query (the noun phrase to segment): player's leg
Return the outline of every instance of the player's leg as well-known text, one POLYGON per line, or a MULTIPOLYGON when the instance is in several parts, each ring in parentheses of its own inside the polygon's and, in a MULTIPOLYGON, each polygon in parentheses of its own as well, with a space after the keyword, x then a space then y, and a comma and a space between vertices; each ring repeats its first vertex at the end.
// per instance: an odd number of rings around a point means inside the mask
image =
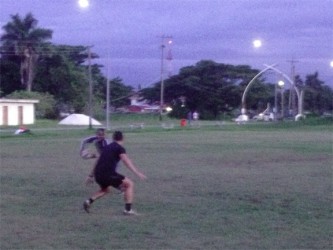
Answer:
POLYGON ((96 200, 102 197, 108 193, 109 193, 109 189, 107 186, 106 188, 102 188, 94 194, 88 199, 83 203, 83 207, 86 212, 89 213, 89 209, 90 209, 92 203, 96 200))
POLYGON ((124 192, 124 199, 126 203, 131 203, 133 202, 134 192, 134 183, 128 178, 126 176, 121 185, 121 188, 124 192))
POLYGON ((129 215, 133 215, 137 214, 132 210, 132 205, 134 193, 134 185, 133 181, 126 177, 118 173, 115 173, 114 175, 110 177, 110 184, 115 188, 121 190, 124 194, 125 207, 124 214, 129 215))
POLYGON ((107 188, 101 189, 98 191, 93 195, 92 195, 90 199, 92 199, 94 202, 97 198, 98 199, 102 197, 111 191, 109 189, 107 186, 107 188))
POLYGON ((128 215, 137 214, 132 210, 132 206, 134 195, 134 185, 133 181, 126 177, 125 177, 122 182, 122 183, 120 187, 124 192, 124 196, 125 206, 124 214, 128 215))

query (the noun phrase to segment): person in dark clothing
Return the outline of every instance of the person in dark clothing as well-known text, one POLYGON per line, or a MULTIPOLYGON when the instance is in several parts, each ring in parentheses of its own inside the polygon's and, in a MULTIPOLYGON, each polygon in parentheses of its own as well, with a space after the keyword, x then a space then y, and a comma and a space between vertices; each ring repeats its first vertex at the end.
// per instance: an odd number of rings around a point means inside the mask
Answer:
POLYGON ((80 147, 80 156, 85 159, 88 159, 97 158, 99 154, 100 155, 103 149, 108 143, 106 139, 105 138, 105 129, 103 128, 99 128, 98 130, 97 128, 96 134, 95 136, 91 136, 86 138, 82 140, 80 147), (93 153, 88 149, 87 148, 88 144, 91 144, 92 142, 95 146, 97 153, 93 153))
POLYGON ((103 150, 94 168, 88 177, 87 181, 94 179, 100 187, 100 190, 95 193, 88 199, 84 201, 83 206, 84 210, 88 213, 92 203, 97 199, 101 198, 106 194, 110 192, 110 186, 120 190, 124 192, 125 207, 124 214, 127 215, 137 215, 132 209, 132 205, 134 192, 134 185, 133 181, 128 178, 117 172, 118 164, 120 160, 134 173, 141 179, 146 179, 146 176, 138 170, 129 158, 123 145, 124 140, 122 132, 116 131, 113 135, 113 142, 103 148, 103 150))

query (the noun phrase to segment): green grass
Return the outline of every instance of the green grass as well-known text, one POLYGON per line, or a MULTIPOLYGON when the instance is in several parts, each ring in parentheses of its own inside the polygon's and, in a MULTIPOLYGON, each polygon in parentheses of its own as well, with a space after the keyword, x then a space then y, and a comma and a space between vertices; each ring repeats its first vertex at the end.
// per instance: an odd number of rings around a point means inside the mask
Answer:
POLYGON ((136 217, 125 217, 121 214, 123 206, 122 197, 116 192, 94 203, 91 214, 87 214, 81 209, 82 201, 97 189, 96 185, 86 187, 84 181, 94 162, 78 158, 79 140, 93 132, 86 129, 35 129, 31 135, 15 136, 8 133, 0 133, 1 169, 0 173, 1 211, 0 237, 0 249, 332 249, 332 126, 328 124, 255 124, 240 126, 229 124, 222 126, 207 123, 199 128, 176 128, 169 130, 155 127, 133 130, 119 122, 118 126, 125 130, 127 153, 149 178, 145 181, 140 181, 122 166, 121 171, 136 182, 135 208, 143 215, 136 217))

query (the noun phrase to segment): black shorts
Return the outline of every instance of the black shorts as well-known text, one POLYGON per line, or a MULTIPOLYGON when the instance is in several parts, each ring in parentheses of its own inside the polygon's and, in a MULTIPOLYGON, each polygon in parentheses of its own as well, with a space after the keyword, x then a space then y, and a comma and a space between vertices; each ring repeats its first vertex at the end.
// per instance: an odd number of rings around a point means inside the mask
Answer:
POLYGON ((120 189, 120 185, 121 185, 125 177, 125 176, 122 175, 117 173, 113 173, 115 174, 104 176, 106 175, 102 175, 100 176, 96 175, 95 178, 96 181, 102 189, 104 189, 110 186, 111 186, 117 189, 120 189))

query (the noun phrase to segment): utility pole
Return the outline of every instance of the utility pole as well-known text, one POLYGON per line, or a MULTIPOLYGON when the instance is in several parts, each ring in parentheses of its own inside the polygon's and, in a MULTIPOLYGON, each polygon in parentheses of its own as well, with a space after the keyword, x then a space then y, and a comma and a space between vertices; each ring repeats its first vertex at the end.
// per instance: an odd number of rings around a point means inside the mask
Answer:
POLYGON ((162 35, 160 38, 162 39, 161 46, 161 84, 160 101, 160 118, 159 116, 160 121, 162 121, 162 117, 164 102, 164 52, 165 44, 164 44, 166 39, 172 40, 172 36, 168 36, 162 35))
POLYGON ((109 68, 110 66, 108 62, 107 66, 107 70, 106 83, 106 129, 109 130, 109 124, 110 108, 110 85, 109 68))
POLYGON ((89 88, 89 104, 88 102, 89 108, 89 129, 92 129, 92 112, 93 114, 92 109, 92 94, 93 90, 92 85, 92 80, 91 63, 91 47, 93 46, 89 46, 88 49, 88 70, 89 88))
POLYGON ((274 119, 277 120, 278 112, 278 103, 277 105, 278 101, 278 85, 279 84, 275 83, 274 96, 274 119))
POLYGON ((110 65, 111 65, 110 61, 111 56, 110 55, 110 51, 108 51, 107 55, 107 59, 106 68, 107 66, 106 75, 106 130, 108 131, 110 128, 110 96, 111 92, 110 79, 110 65))
POLYGON ((299 62, 293 58, 292 59, 287 61, 291 63, 291 77, 293 84, 292 88, 290 88, 289 95, 289 100, 288 109, 289 111, 292 110, 292 114, 294 117, 296 113, 295 113, 297 105, 296 104, 296 93, 295 87, 296 89, 295 82, 295 63, 299 62))

